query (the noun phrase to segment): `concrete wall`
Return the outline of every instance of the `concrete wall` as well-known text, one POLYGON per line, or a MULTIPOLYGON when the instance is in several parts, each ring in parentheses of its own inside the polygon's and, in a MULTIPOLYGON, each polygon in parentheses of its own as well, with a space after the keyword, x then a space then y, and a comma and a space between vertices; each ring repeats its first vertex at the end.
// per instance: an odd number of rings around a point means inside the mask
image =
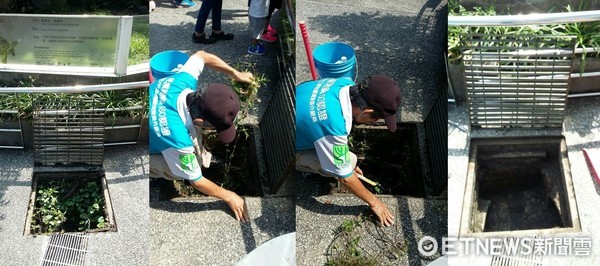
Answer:
POLYGON ((569 3, 574 11, 579 10, 579 6, 582 1, 586 5, 585 10, 596 10, 600 9, 600 0, 458 0, 460 4, 467 8, 469 10, 476 6, 483 6, 481 7, 494 6, 497 14, 516 14, 523 13, 521 14, 538 13, 546 13, 551 10, 554 12, 564 11, 566 7, 569 3))

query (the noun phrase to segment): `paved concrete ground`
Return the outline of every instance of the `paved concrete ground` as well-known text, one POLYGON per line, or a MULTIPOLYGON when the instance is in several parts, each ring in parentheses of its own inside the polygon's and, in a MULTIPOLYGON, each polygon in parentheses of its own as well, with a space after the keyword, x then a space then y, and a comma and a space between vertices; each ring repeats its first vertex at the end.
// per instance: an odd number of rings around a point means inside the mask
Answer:
MULTIPOLYGON (((394 78, 402 90, 403 100, 400 110, 399 122, 423 122, 444 83, 443 53, 446 48, 446 22, 447 10, 445 4, 441 1, 392 2, 388 1, 330 1, 308 0, 297 5, 297 21, 306 21, 312 49, 325 42, 344 42, 355 48, 358 64, 358 80, 369 74, 383 74, 394 78)), ((327 195, 322 197, 318 193, 318 185, 312 184, 301 177, 297 177, 298 188, 296 213, 297 231, 297 252, 298 265, 322 265, 332 257, 327 255, 327 249, 336 239, 333 233, 343 222, 356 217, 368 208, 365 203, 353 196, 327 195)), ((429 235, 440 238, 446 234, 446 200, 388 196, 382 199, 393 211, 397 220, 396 226, 382 230, 388 235, 392 237, 395 244, 406 243, 404 254, 395 259, 382 258, 379 262, 388 265, 422 265, 441 255, 439 251, 431 258, 421 258, 417 249, 417 243, 422 236, 429 235)), ((296 40, 297 62, 297 84, 311 79, 304 45, 299 33, 296 40)), ((377 245, 390 246, 363 233, 363 245, 373 253, 377 254, 377 245)), ((367 223, 365 227, 373 224, 367 223)))
MULTIPOLYGON (((213 44, 203 44, 193 43, 191 39, 195 27, 197 14, 200 8, 201 2, 196 0, 197 6, 190 8, 175 8, 170 1, 157 1, 157 7, 150 15, 150 56, 165 50, 178 50, 191 55, 195 52, 201 50, 215 54, 232 66, 247 64, 254 65, 257 73, 265 74, 268 79, 274 81, 278 75, 278 67, 276 58, 279 53, 279 46, 277 42, 266 45, 266 54, 262 56, 249 55, 246 51, 252 39, 248 20, 246 0, 224 1, 222 13, 222 31, 235 34, 234 40, 226 41, 219 41, 213 44)), ((259 89, 258 99, 249 118, 245 121, 254 125, 259 120, 271 96, 271 83, 264 88, 259 89)), ((212 69, 205 68, 199 79, 199 86, 205 86, 210 83, 229 83, 229 77, 212 69)), ((205 27, 205 34, 210 34, 212 27, 211 17, 210 15, 205 27)), ((275 27, 280 28, 276 12, 272 20, 275 27)))
MULTIPOLYGON (((147 145, 106 148, 104 167, 118 232, 96 233, 89 234, 89 253, 90 265, 148 265, 149 247, 148 232, 148 184, 147 179, 148 167, 147 145)), ((48 241, 49 236, 24 236, 23 231, 31 189, 31 181, 33 170, 33 157, 32 152, 1 149, 0 155, 0 211, 0 248, 3 252, 0 258, 0 265, 36 265, 40 263, 48 241)))
POLYGON ((236 221, 227 205, 222 201, 207 197, 177 201, 161 201, 156 198, 158 191, 151 191, 150 214, 150 240, 151 244, 150 265, 233 265, 257 247, 270 239, 295 231, 294 199, 289 197, 273 198, 245 197, 251 220, 251 223, 241 223, 236 221))
MULTIPOLYGON (((366 250, 366 254, 377 255, 379 265, 425 265, 441 255, 439 250, 433 257, 420 257, 417 247, 418 241, 424 236, 432 236, 438 240, 447 234, 447 203, 446 199, 429 199, 384 195, 380 197, 389 207, 396 219, 395 226, 384 228, 375 225, 369 221, 362 224, 364 230, 360 231, 361 241, 359 245, 366 250), (403 247, 397 258, 390 259, 386 257, 387 253, 382 251, 390 250, 393 244, 403 247), (373 235, 375 231, 384 233, 373 235), (377 237, 377 235, 384 235, 387 237, 377 237), (392 242, 383 241, 388 240, 392 242)), ((336 237, 336 230, 346 221, 354 219, 362 213, 369 214, 369 208, 364 202, 350 194, 319 195, 319 185, 298 176, 298 181, 302 182, 297 193, 296 209, 297 265, 323 265, 329 260, 335 259, 335 256, 327 255, 331 244, 340 244, 336 237)))
MULTIPOLYGON (((395 79, 402 90, 403 97, 398 120, 402 122, 423 122, 445 81, 444 54, 446 49, 447 11, 445 1, 436 0, 402 1, 340 1, 306 0, 297 5, 297 21, 306 21, 312 49, 325 42, 345 42, 355 49, 358 65, 358 81, 368 75, 380 74, 387 75, 395 79)), ((296 37, 297 65, 297 84, 311 79, 305 48, 300 33, 296 37)), ((300 32, 299 25, 296 32, 300 32)))
MULTIPOLYGON (((582 232, 574 234, 562 234, 558 237, 575 236, 592 238, 592 254, 600 254, 600 246, 594 240, 600 238, 600 228, 596 225, 600 219, 600 214, 597 209, 600 198, 600 188, 594 184, 582 151, 583 148, 594 149, 600 149, 600 97, 591 98, 569 99, 566 116, 563 125, 562 135, 565 136, 577 205, 582 228, 582 232)), ((449 120, 459 125, 448 125, 449 158, 448 211, 448 235, 454 237, 458 236, 466 178, 468 159, 469 138, 479 136, 521 136, 526 134, 523 130, 506 132, 502 131, 474 132, 468 133, 464 130, 468 128, 468 121, 466 111, 466 105, 459 106, 449 105, 449 120)), ((600 258, 595 255, 583 257, 557 257, 543 256, 540 261, 545 265, 595 265, 600 264, 600 258)), ((491 257, 464 256, 464 257, 450 257, 449 263, 459 265, 490 265, 491 257)), ((546 130, 528 131, 533 135, 548 135, 553 132, 546 130)))
MULTIPOLYGON (((150 233, 151 249, 150 264, 155 265, 232 265, 258 246, 270 239, 295 231, 294 201, 292 196, 266 198, 246 197, 252 222, 248 224, 239 224, 231 215, 228 208, 223 202, 210 198, 199 199, 182 202, 160 201, 155 197, 150 203, 150 233)), ((195 26, 196 18, 201 2, 196 2, 198 6, 191 8, 173 8, 169 1, 158 1, 156 9, 150 15, 151 55, 166 50, 180 50, 190 54, 196 51, 203 50, 216 54, 232 66, 242 62, 255 65, 256 72, 265 74, 270 81, 277 80, 278 73, 277 56, 279 52, 279 43, 267 44, 267 53, 262 56, 253 56, 246 53, 251 37, 247 14, 247 0, 223 1, 222 30, 236 35, 233 41, 220 41, 214 44, 196 44, 191 41, 191 36, 195 26)), ((256 125, 265 110, 271 95, 272 84, 270 83, 264 88, 260 88, 258 98, 250 117, 242 122, 256 125)), ((199 79, 201 85, 209 83, 229 83, 228 77, 206 67, 199 79)), ((210 16, 204 31, 209 34, 212 26, 210 16)), ((272 21, 278 23, 278 18, 274 15, 272 21)), ((153 198, 158 192, 151 192, 153 198)), ((281 28, 276 23, 275 28, 281 28)))

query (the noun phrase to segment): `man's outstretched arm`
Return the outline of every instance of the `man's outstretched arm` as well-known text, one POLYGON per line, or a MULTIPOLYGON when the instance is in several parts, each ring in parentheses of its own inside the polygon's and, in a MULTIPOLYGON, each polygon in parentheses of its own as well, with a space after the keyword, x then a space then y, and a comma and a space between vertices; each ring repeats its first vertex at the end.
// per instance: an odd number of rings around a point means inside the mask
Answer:
POLYGON ((248 83, 252 82, 253 75, 249 72, 241 72, 235 69, 228 64, 216 55, 206 52, 202 51, 198 51, 192 56, 197 56, 203 59, 205 65, 210 67, 218 71, 226 74, 235 80, 241 82, 248 83))

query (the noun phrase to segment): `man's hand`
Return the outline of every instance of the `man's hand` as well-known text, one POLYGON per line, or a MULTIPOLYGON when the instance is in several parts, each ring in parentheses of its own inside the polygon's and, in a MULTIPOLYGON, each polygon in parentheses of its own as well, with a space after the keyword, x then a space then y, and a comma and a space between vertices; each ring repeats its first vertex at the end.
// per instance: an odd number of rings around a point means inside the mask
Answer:
POLYGON ((231 76, 234 80, 245 83, 249 83, 253 82, 253 74, 249 72, 243 72, 235 71, 231 76))
POLYGON ((248 214, 248 212, 245 201, 239 196, 234 192, 230 191, 229 191, 228 195, 225 197, 223 199, 234 213, 236 220, 243 222, 249 222, 250 220, 248 214))
POLYGON ((374 203, 370 204, 369 205, 371 209, 375 214, 378 218, 381 225, 386 227, 391 226, 394 222, 394 217, 388 209, 386 205, 377 198, 375 197, 374 203))
POLYGON ((354 172, 355 172, 361 175, 364 175, 362 170, 357 166, 356 166, 354 170, 354 172))
POLYGON ((236 220, 243 222, 248 222, 250 221, 247 208, 244 200, 234 192, 224 189, 218 186, 208 179, 203 177, 195 181, 190 182, 193 187, 206 194, 210 196, 216 197, 224 201, 230 208, 234 213, 236 220))
MULTIPOLYGON (((388 209, 386 205, 382 202, 378 198, 374 196, 374 198, 373 203, 369 204, 371 210, 375 213, 378 218, 381 225, 386 227, 391 226, 394 222, 394 217, 388 209)), ((357 166, 354 171, 359 174, 363 176, 363 173, 361 169, 357 166)))
POLYGON ((345 178, 338 178, 341 184, 345 187, 352 193, 362 200, 365 201, 377 216, 382 226, 391 226, 394 222, 394 218, 393 216, 385 204, 368 190, 364 186, 358 178, 357 173, 362 175, 362 171, 360 168, 356 167, 353 174, 349 177, 345 178))

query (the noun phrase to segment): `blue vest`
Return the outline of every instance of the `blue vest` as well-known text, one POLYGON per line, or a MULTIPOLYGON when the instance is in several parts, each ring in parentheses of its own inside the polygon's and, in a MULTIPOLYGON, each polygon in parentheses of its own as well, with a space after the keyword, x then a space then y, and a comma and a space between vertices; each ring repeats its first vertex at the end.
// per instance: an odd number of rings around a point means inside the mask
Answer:
POLYGON ((164 150, 170 148, 180 149, 179 148, 193 147, 193 143, 190 137, 187 129, 179 114, 177 107, 177 101, 181 94, 187 89, 195 89, 198 80, 185 72, 181 72, 174 75, 159 80, 151 84, 149 90, 150 107, 149 126, 149 147, 150 153, 159 153, 164 150))
POLYGON ((296 151, 314 149, 314 142, 326 136, 347 136, 349 133, 346 128, 346 122, 344 118, 339 96, 341 88, 355 84, 350 78, 342 78, 338 79, 324 79, 302 83, 296 87, 296 151))

